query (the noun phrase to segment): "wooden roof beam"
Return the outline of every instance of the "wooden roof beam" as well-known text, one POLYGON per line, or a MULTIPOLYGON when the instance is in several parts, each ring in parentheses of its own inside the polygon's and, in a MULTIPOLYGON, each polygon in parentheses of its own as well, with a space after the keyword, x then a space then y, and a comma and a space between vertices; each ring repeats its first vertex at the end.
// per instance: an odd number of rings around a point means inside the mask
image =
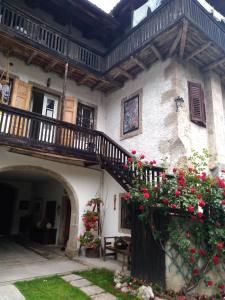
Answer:
POLYGON ((224 57, 222 58, 221 58, 209 64, 201 70, 206 71, 207 71, 211 70, 224 63, 225 63, 225 57, 224 57))
POLYGON ((211 41, 205 44, 200 47, 199 47, 186 57, 186 61, 188 61, 205 50, 209 47, 210 47, 212 43, 211 41))
POLYGON ((30 65, 31 64, 33 60, 38 54, 36 51, 33 51, 30 55, 26 62, 27 65, 30 65))
POLYGON ((114 75, 113 79, 114 79, 120 75, 121 74, 122 74, 127 78, 131 80, 135 79, 134 78, 130 73, 123 69, 124 68, 119 67, 118 70, 118 72, 114 75))
POLYGON ((90 75, 89 74, 85 74, 77 83, 77 85, 81 85, 85 83, 90 77, 90 75))
POLYGON ((159 51, 153 43, 150 47, 153 52, 157 58, 161 61, 162 61, 162 57, 159 51))
POLYGON ((46 65, 46 67, 44 69, 45 72, 49 72, 57 65, 58 61, 52 60, 54 61, 50 61, 48 65, 46 65))
POLYGON ((188 27, 188 23, 186 19, 185 21, 184 19, 183 24, 181 39, 180 48, 179 56, 182 58, 183 58, 185 48, 187 36, 188 27))
POLYGON ((130 57, 132 61, 138 65, 142 70, 148 70, 147 66, 138 58, 133 56, 130 57))
POLYGON ((169 52, 169 56, 172 56, 177 48, 181 38, 183 30, 183 28, 181 28, 176 36, 173 42, 169 52))

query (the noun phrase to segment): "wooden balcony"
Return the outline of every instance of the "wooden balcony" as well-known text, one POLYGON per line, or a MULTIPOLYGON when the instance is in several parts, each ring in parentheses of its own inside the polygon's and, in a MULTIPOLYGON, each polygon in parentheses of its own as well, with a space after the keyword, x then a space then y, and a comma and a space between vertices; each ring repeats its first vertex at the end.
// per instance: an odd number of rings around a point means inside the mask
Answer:
POLYGON ((1 6, 0 24, 1 44, 10 45, 12 53, 17 48, 14 44, 20 42, 24 45, 16 55, 20 57, 23 55, 27 63, 33 62, 42 66, 47 71, 53 70, 63 75, 65 62, 69 60, 69 76, 79 84, 85 84, 92 88, 105 92, 122 87, 125 81, 135 78, 139 72, 149 69, 154 62, 177 54, 188 61, 192 61, 204 70, 213 69, 220 75, 225 74, 224 54, 225 42, 225 28, 218 22, 201 6, 197 0, 168 0, 137 26, 128 32, 126 36, 121 37, 121 41, 106 53, 100 53, 74 40, 69 36, 25 13, 3 0, 1 6), (25 45, 29 45, 28 50, 24 50, 25 45))
MULTIPOLYGON (((140 175, 140 172, 133 167, 128 169, 123 167, 128 164, 128 158, 131 157, 130 153, 123 148, 109 137, 102 132, 94 130, 90 130, 68 123, 47 117, 31 112, 11 107, 0 103, 0 144, 7 147, 15 152, 25 154, 40 153, 39 157, 50 159, 54 154, 56 157, 56 161, 60 162, 59 157, 70 158, 85 162, 84 166, 97 165, 106 170, 126 189, 130 187, 134 178, 140 175), (16 152, 14 149, 18 149, 16 152)), ((146 180, 146 184, 151 181, 159 182, 159 175, 162 169, 158 168, 147 169, 141 175, 146 180)))

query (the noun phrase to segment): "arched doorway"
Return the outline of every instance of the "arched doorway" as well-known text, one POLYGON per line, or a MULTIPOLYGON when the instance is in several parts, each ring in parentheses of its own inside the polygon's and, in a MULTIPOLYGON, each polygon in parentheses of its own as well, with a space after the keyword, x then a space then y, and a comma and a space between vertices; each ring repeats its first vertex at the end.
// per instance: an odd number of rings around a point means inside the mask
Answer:
MULTIPOLYGON (((0 169, 0 184, 13 186, 18 192, 13 205, 9 205, 7 209, 13 216, 11 227, 6 222, 2 221, 2 231, 7 232, 8 225, 8 233, 14 235, 24 235, 42 244, 54 244, 60 246, 65 249, 68 256, 73 257, 76 252, 76 239, 78 227, 78 202, 75 192, 65 178, 58 174, 50 170, 34 166, 19 166, 2 169, 0 169)), ((8 198, 11 199, 10 190, 5 188, 4 191, 0 189, 0 199, 4 199, 7 192, 8 198)), ((13 202, 10 200, 9 203, 13 202)))

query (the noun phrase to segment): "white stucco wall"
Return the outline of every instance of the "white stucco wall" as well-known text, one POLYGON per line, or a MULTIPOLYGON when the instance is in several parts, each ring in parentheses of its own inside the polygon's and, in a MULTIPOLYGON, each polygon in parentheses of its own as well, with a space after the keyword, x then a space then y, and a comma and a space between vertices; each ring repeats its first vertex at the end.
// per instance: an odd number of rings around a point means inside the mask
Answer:
POLYGON ((204 80, 203 76, 199 70, 190 64, 185 65, 174 59, 168 59, 163 62, 158 62, 153 65, 150 70, 141 73, 135 80, 127 82, 123 88, 110 95, 105 99, 106 119, 106 133, 128 150, 135 149, 140 153, 144 153, 147 159, 156 159, 160 164, 160 160, 168 157, 168 163, 172 164, 178 160, 181 156, 189 155, 192 149, 199 151, 208 146, 207 133, 206 129, 195 124, 190 121, 189 113, 188 92, 188 81, 192 81, 201 83, 204 89, 204 80), (139 90, 143 89, 143 109, 142 116, 143 130, 142 134, 123 140, 120 139, 121 100, 139 90), (174 100, 178 96, 182 96, 185 102, 183 107, 177 114, 174 100))
MULTIPOLYGON (((51 78, 51 84, 50 88, 58 92, 62 93, 63 87, 63 78, 53 72, 49 73, 44 72, 40 67, 33 65, 26 65, 23 61, 18 59, 14 57, 10 57, 9 62, 13 64, 10 68, 9 72, 13 75, 18 76, 22 81, 27 82, 34 82, 42 86, 46 87, 47 82, 48 78, 51 78)), ((73 96, 77 97, 80 101, 91 104, 97 106, 97 129, 103 131, 105 130, 105 121, 104 102, 104 98, 101 92, 95 91, 91 91, 91 89, 85 86, 80 86, 76 85, 75 81, 69 80, 68 79, 67 86, 66 96, 73 96)), ((0 51, 0 70, 5 70, 8 62, 5 56, 0 51)))

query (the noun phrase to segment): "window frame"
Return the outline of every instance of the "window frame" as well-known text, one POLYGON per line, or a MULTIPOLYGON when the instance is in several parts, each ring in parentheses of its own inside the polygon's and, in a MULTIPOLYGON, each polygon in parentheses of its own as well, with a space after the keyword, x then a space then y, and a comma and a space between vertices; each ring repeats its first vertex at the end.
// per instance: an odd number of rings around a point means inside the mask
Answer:
POLYGON ((188 93, 189 109, 190 121, 197 125, 202 127, 206 127, 207 120, 206 119, 206 113, 205 100, 203 87, 201 83, 200 82, 196 82, 188 81, 188 93), (197 95, 199 100, 199 103, 197 109, 196 107, 196 103, 194 103, 194 96, 197 95), (199 116, 198 114, 199 112, 199 116))
POLYGON ((125 193, 120 193, 119 196, 119 207, 118 222, 118 231, 121 233, 127 234, 131 234, 131 228, 127 228, 123 227, 122 220, 122 203, 126 203, 123 201, 126 201, 122 199, 125 195, 125 193))

